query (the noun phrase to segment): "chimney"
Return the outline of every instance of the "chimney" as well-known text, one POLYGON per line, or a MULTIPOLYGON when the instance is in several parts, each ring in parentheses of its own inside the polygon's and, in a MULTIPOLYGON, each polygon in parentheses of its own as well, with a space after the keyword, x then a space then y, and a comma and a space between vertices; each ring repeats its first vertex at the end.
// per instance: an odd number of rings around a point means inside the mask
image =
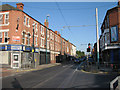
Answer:
POLYGON ((22 3, 17 3, 16 6, 17 4, 17 8, 23 11, 23 8, 24 4, 22 3))
POLYGON ((118 0, 118 5, 120 5, 120 0, 118 0))
POLYGON ((55 31, 56 34, 58 34, 58 31, 55 31))
POLYGON ((47 20, 45 19, 44 25, 48 28, 49 27, 48 23, 49 24, 47 20))

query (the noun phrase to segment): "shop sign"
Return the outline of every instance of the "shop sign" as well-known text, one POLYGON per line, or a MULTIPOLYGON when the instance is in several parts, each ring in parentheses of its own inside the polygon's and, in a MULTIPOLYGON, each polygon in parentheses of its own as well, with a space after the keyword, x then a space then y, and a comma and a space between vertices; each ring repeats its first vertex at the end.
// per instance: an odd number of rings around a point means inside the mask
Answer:
POLYGON ((25 51, 31 51, 31 47, 29 46, 25 46, 25 51))
POLYGON ((20 45, 7 45, 7 50, 14 50, 21 51, 22 50, 22 46, 20 45))
POLYGON ((14 45, 16 46, 11 46, 11 50, 22 50, 22 46, 18 46, 14 45))
POLYGON ((0 51, 2 51, 6 50, 6 46, 4 45, 0 45, 0 51))
POLYGON ((12 40, 15 41, 20 41, 20 36, 12 36, 12 40))
POLYGON ((35 48, 35 52, 39 52, 39 48, 35 48))

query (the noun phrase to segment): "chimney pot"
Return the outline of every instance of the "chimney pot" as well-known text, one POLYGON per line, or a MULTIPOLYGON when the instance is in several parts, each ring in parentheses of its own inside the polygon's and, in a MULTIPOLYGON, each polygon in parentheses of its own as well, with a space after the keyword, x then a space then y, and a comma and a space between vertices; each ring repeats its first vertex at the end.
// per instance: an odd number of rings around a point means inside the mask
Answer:
POLYGON ((24 4, 22 3, 17 3, 16 6, 17 4, 17 8, 23 11, 23 8, 24 4))

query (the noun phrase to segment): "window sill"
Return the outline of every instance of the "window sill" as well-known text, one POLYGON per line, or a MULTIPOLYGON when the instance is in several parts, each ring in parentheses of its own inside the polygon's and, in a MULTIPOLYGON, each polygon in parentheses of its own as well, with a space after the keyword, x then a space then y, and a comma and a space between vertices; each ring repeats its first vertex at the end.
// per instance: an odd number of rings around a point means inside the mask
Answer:
POLYGON ((9 24, 10 23, 6 24, 0 24, 0 26, 8 26, 9 24))

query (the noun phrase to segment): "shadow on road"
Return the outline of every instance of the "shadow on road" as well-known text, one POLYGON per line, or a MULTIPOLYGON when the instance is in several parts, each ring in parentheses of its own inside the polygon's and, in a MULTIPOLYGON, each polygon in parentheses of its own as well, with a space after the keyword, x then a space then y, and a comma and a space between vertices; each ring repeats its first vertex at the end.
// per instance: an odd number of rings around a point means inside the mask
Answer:
POLYGON ((22 87, 19 82, 15 77, 14 80, 12 83, 13 88, 22 88, 22 87))

